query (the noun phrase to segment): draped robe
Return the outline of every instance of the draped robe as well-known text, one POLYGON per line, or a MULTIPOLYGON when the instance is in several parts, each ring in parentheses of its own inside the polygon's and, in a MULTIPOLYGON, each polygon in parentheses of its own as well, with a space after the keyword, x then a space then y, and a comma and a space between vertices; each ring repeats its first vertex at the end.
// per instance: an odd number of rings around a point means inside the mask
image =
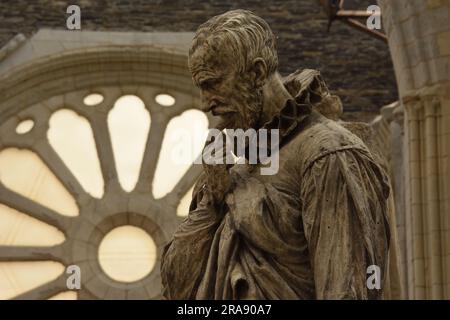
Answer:
POLYGON ((264 128, 276 128, 280 130, 279 171, 274 175, 262 176, 256 165, 235 165, 230 171, 234 187, 219 207, 212 206, 203 175, 195 187, 189 214, 164 250, 161 265, 163 295, 168 299, 377 299, 382 297, 382 290, 369 289, 367 285, 367 268, 372 265, 379 267, 382 284, 385 277, 390 239, 388 217, 389 182, 386 174, 360 139, 335 121, 326 118, 310 107, 323 97, 322 84, 314 81, 299 87, 297 93, 264 128))

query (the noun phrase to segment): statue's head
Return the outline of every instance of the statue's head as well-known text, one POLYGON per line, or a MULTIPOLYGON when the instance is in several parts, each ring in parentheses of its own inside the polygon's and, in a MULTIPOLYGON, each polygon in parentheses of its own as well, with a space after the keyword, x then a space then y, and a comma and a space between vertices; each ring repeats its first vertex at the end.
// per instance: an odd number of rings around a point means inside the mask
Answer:
POLYGON ((249 128, 256 128, 262 111, 263 103, 263 87, 269 77, 277 71, 278 61, 275 38, 268 24, 261 18, 249 11, 241 10, 234 10, 212 18, 198 28, 189 52, 189 66, 194 82, 200 89, 202 98, 202 109, 206 112, 210 111, 213 115, 222 117, 220 127, 234 129, 241 128, 245 130, 249 128))

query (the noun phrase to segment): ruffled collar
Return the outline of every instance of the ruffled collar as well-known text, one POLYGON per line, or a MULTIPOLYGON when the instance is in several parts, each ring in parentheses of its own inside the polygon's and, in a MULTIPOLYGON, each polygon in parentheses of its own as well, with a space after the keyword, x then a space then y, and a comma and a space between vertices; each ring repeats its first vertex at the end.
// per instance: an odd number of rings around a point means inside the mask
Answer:
POLYGON ((286 88, 293 98, 288 100, 283 108, 270 120, 260 128, 269 130, 274 129, 279 129, 279 140, 281 144, 292 132, 295 129, 307 119, 313 111, 313 106, 319 104, 324 96, 328 96, 329 92, 327 87, 319 72, 311 69, 298 70, 284 79, 283 83, 286 88))
MULTIPOLYGON (((329 95, 328 89, 319 72, 311 69, 298 70, 284 79, 283 83, 286 88, 293 98, 287 100, 283 108, 259 129, 267 129, 268 137, 267 146, 271 146, 278 151, 284 143, 291 137, 293 132, 300 132, 313 112, 314 106, 320 103, 325 96, 329 95), (271 139, 273 129, 278 129, 278 145, 272 146, 271 139)), ((267 152, 270 157, 272 149, 268 148, 267 152)), ((246 147, 246 159, 249 151, 246 147)), ((258 155, 260 154, 258 149, 258 155)), ((258 162, 259 164, 259 155, 258 162)))

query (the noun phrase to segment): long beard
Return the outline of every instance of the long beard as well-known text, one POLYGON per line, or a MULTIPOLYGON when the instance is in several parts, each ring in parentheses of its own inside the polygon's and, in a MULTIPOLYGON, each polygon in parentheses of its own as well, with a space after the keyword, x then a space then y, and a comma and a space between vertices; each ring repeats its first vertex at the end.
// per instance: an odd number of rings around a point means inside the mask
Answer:
POLYGON ((257 129, 259 124, 263 103, 263 93, 262 88, 255 88, 251 85, 252 83, 247 79, 241 79, 236 85, 234 90, 240 94, 237 94, 231 99, 231 103, 238 112, 234 114, 234 116, 224 120, 223 125, 227 126, 223 128, 241 129, 246 130, 252 128, 257 129))

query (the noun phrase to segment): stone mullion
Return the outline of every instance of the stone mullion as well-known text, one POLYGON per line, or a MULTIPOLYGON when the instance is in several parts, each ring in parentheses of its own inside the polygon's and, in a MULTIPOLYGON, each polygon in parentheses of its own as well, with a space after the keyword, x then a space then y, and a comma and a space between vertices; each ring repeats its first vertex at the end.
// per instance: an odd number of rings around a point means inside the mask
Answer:
POLYGON ((62 246, 60 245, 50 247, 28 246, 0 246, 0 261, 54 261, 59 262, 65 264, 65 260, 62 253, 62 246))
POLYGON ((10 207, 18 210, 32 217, 55 227, 64 233, 66 233, 70 226, 71 222, 74 218, 63 216, 54 211, 31 200, 17 193, 6 188, 0 184, 0 201, 6 205, 10 207))
POLYGON ((95 142, 97 153, 103 177, 104 183, 105 193, 114 192, 121 190, 120 184, 119 183, 113 151, 111 139, 107 122, 107 114, 95 112, 88 117, 91 125, 95 142))
POLYGON ((63 185, 75 199, 79 208, 81 208, 84 202, 91 197, 83 188, 76 178, 64 163, 62 160, 50 145, 46 139, 44 140, 40 140, 37 144, 30 146, 31 150, 37 153, 40 157, 45 163, 48 167, 56 176, 63 185))
POLYGON ((28 291, 15 297, 14 300, 42 300, 50 298, 55 295, 62 292, 67 290, 66 281, 66 277, 64 273, 55 279, 42 285, 28 291))
POLYGON ((146 144, 141 166, 138 183, 137 184, 135 190, 139 192, 149 192, 151 197, 153 197, 152 189, 153 181, 159 158, 165 133, 169 120, 165 117, 159 117, 162 113, 156 113, 158 114, 151 113, 151 125, 146 144))

